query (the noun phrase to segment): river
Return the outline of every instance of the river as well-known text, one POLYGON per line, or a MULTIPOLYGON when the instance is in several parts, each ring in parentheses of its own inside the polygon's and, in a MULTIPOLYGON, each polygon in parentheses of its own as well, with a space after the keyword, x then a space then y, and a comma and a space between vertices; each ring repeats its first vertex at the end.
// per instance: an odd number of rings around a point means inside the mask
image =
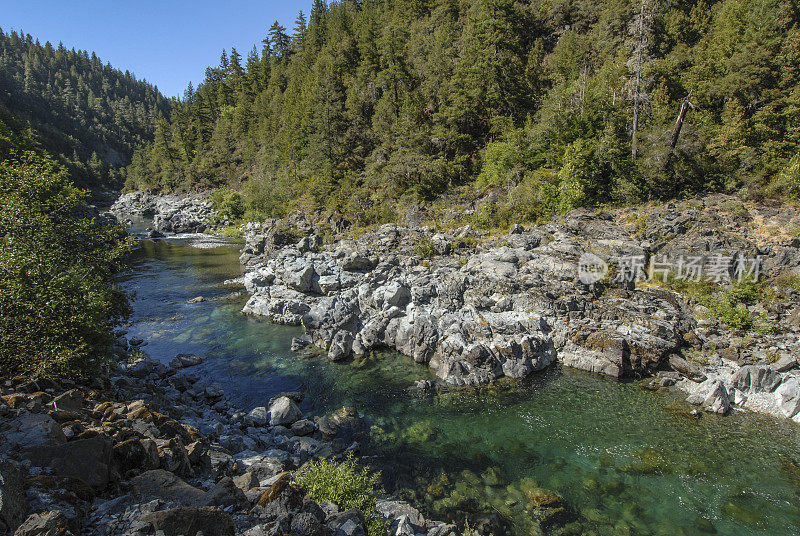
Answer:
POLYGON ((701 534, 790 536, 800 534, 800 427, 765 416, 738 412, 725 418, 709 414, 698 419, 688 415, 688 406, 675 394, 643 390, 641 382, 622 382, 572 370, 549 370, 526 382, 427 397, 411 396, 405 389, 416 379, 432 379, 428 369, 390 351, 362 361, 339 364, 290 352, 291 339, 301 333, 299 328, 276 326, 239 313, 246 297, 221 283, 240 274, 237 245, 198 249, 177 241, 141 241, 121 285, 136 294, 128 336, 146 340, 145 352, 164 363, 183 351, 208 357, 199 372, 222 386, 230 399, 246 409, 265 404, 271 396, 283 391, 304 391, 303 411, 322 415, 346 405, 355 407, 371 426, 363 448, 382 469, 384 487, 393 495, 410 500, 434 518, 464 520, 474 524, 487 517, 503 518, 503 532, 518 535, 537 534, 531 520, 531 498, 547 488, 561 495, 581 520, 566 527, 564 534, 628 535, 690 535, 701 534), (188 300, 203 295, 205 302, 189 304, 188 300))

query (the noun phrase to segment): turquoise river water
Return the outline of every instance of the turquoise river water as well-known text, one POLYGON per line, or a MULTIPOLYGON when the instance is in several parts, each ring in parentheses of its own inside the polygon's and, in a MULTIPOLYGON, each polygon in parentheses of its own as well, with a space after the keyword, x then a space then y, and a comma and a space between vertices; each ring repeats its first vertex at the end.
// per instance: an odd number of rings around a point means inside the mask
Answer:
POLYGON ((220 384, 230 398, 245 409, 264 404, 275 393, 297 389, 306 393, 302 410, 321 415, 346 405, 355 407, 371 427, 363 449, 381 468, 386 491, 415 503, 433 517, 479 526, 491 519, 496 533, 519 535, 538 534, 537 526, 531 522, 531 500, 550 490, 565 498, 574 523, 566 525, 571 534, 624 535, 690 535, 699 534, 787 536, 800 534, 800 426, 759 415, 739 413, 726 417, 707 415, 695 420, 677 394, 645 391, 638 382, 618 382, 595 375, 566 370, 550 370, 527 382, 427 397, 412 396, 405 390, 414 380, 432 377, 426 368, 389 351, 362 361, 334 365, 321 357, 309 357, 290 353, 290 342, 300 329, 274 325, 239 314, 245 297, 232 297, 222 281, 240 275, 237 246, 197 249, 171 241, 142 241, 133 256, 133 265, 121 284, 137 294, 129 334, 147 340, 146 353, 165 362, 181 351, 207 356, 200 373, 220 384), (188 299, 203 295, 204 303, 187 304, 188 299))

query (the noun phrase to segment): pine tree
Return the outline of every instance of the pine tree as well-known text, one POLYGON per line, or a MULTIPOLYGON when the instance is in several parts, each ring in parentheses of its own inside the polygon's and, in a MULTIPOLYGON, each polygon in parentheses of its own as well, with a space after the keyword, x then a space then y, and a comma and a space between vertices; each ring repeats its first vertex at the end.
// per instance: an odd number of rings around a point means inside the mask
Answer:
POLYGON ((276 20, 270 28, 268 33, 269 37, 269 41, 272 47, 273 52, 279 60, 287 60, 290 52, 290 39, 286 32, 286 28, 279 24, 276 20))

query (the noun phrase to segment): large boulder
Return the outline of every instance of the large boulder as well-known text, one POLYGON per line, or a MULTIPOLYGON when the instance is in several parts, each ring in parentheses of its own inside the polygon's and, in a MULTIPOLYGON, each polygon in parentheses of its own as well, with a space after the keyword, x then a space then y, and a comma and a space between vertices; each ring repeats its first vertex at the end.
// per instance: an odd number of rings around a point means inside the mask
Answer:
POLYGON ((302 512, 304 513, 299 513, 294 516, 291 523, 291 533, 296 536, 321 536, 325 533, 322 522, 319 518, 308 512, 302 512))
POLYGON ((235 526, 232 517, 221 509, 210 507, 202 507, 200 508, 181 508, 150 513, 141 516, 140 520, 151 525, 154 531, 163 531, 165 536, 196 536, 199 532, 206 536, 235 536, 235 526))
POLYGON ((800 383, 797 378, 792 377, 782 383, 775 392, 779 408, 786 418, 792 418, 800 414, 800 383))
POLYGON ((110 440, 102 435, 98 435, 90 438, 72 441, 62 445, 50 446, 39 446, 28 450, 26 454, 33 466, 48 467, 57 475, 79 479, 97 490, 102 490, 109 483, 111 476, 112 449, 110 440))
POLYGON ((144 471, 158 468, 160 463, 159 455, 156 443, 150 439, 145 439, 131 438, 113 446, 113 454, 114 464, 124 476, 129 471, 144 471))
POLYGON ((0 534, 15 531, 20 524, 25 520, 28 510, 28 505, 26 499, 22 476, 19 470, 7 462, 0 462, 0 534))
POLYGON ((174 369, 181 369, 198 365, 203 363, 204 359, 200 356, 193 354, 187 354, 183 353, 181 354, 177 354, 174 359, 170 361, 169 366, 174 369))
POLYGON ((302 412, 293 400, 287 396, 282 396, 273 401, 269 407, 269 424, 272 426, 290 426, 302 418, 302 412))
POLYGON ((83 395, 77 389, 73 389, 58 396, 53 400, 53 406, 56 411, 59 411, 71 413, 79 413, 83 408, 83 395))
MULTIPOLYGON (((334 536, 365 536, 366 532, 366 521, 362 512, 356 509, 352 509, 344 512, 333 514, 327 520, 327 527, 332 531, 334 536)), ((380 509, 381 501, 379 501, 377 505, 379 512, 390 521, 392 520, 380 509)))
POLYGON ((731 404, 729 396, 723 383, 718 380, 709 379, 695 386, 691 395, 687 398, 687 402, 694 405, 702 405, 705 410, 711 412, 721 414, 725 414, 731 409, 731 404))
POLYGON ((706 380, 707 376, 697 367, 682 357, 673 354, 669 359, 669 364, 672 369, 680 373, 692 381, 700 383, 706 380))
POLYGON ((208 496, 201 490, 190 485, 170 472, 160 469, 156 469, 141 474, 130 481, 133 495, 143 502, 159 499, 187 506, 196 506, 202 504, 208 496))
POLYGON ((65 515, 59 511, 49 511, 29 516, 21 526, 14 532, 14 536, 71 536, 72 534, 68 529, 68 521, 65 515))
POLYGON ((740 368, 734 375, 731 380, 732 387, 745 393, 754 393, 773 392, 780 384, 782 380, 781 375, 766 365, 748 365, 740 368))
POLYGON ((248 413, 246 417, 250 424, 257 426, 263 426, 269 423, 269 416, 270 418, 269 410, 265 407, 261 406, 255 408, 248 413))
POLYGON ((62 444, 66 442, 66 438, 60 426, 49 415, 35 414, 25 414, 11 421, 7 428, 0 424, 0 431, 4 437, 0 445, 0 450, 5 450, 13 448, 27 449, 41 446, 62 444))
POLYGON ((247 499, 244 493, 230 477, 224 477, 219 482, 206 493, 203 502, 203 506, 217 506, 223 508, 232 507, 235 511, 248 505, 247 499))

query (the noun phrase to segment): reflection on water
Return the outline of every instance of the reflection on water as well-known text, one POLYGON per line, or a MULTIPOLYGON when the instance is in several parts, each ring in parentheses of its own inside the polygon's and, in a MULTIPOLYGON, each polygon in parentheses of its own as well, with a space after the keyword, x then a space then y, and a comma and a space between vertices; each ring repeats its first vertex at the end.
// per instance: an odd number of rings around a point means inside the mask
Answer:
POLYGON ((565 498, 576 522, 567 526, 566 534, 665 534, 794 535, 800 533, 800 435, 796 426, 757 415, 689 417, 682 402, 667 395, 644 391, 635 383, 622 383, 589 374, 552 370, 528 382, 422 398, 409 395, 405 389, 416 379, 431 378, 427 369, 388 351, 363 362, 338 364, 290 353, 290 342, 301 330, 246 318, 239 313, 245 297, 232 294, 221 282, 241 274, 236 246, 199 250, 178 243, 144 241, 134 255, 133 267, 122 284, 137 295, 129 334, 147 340, 146 352, 165 362, 180 352, 193 352, 209 357, 200 372, 223 386, 230 398, 246 409, 263 404, 277 392, 299 389, 306 393, 303 410, 324 413, 346 405, 354 405, 370 424, 370 450, 381 458, 386 489, 421 505, 436 516, 474 521, 487 513, 503 520, 497 526, 516 534, 536 534, 535 505, 549 489, 565 498), (187 299, 203 296, 207 301, 188 305, 187 299))

